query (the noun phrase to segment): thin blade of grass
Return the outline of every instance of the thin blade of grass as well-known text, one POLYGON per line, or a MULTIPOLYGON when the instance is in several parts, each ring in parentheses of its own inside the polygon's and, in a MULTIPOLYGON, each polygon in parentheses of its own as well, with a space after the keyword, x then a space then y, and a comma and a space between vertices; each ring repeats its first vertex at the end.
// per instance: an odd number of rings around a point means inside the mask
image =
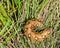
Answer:
POLYGON ((13 23, 4 35, 1 36, 5 38, 6 38, 6 34, 11 33, 9 32, 13 29, 14 25, 13 23))
POLYGON ((10 37, 6 38, 7 39, 3 42, 1 43, 5 44, 14 37, 17 33, 21 31, 21 30, 20 26, 16 31, 12 33, 10 37))
POLYGON ((7 22, 3 29, 0 31, 0 35, 3 35, 6 30, 6 29, 9 25, 9 22, 7 22))
POLYGON ((2 22, 4 26, 6 23, 6 19, 0 14, 0 19, 2 22))
POLYGON ((4 17, 5 15, 6 19, 8 19, 10 22, 11 20, 9 16, 8 16, 1 2, 0 3, 0 9, 4 17))
POLYGON ((41 13, 44 8, 48 2, 48 0, 43 0, 43 1, 40 5, 36 11, 36 13, 39 13, 37 14, 41 13))
POLYGON ((7 4, 8 12, 10 11, 10 2, 11 1, 7 0, 7 4))

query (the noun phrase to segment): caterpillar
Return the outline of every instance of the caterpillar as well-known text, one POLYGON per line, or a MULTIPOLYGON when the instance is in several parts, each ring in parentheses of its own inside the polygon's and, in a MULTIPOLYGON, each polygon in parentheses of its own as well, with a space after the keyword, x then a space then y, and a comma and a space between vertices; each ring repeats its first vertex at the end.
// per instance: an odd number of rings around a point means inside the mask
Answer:
POLYGON ((24 29, 25 34, 27 37, 28 38, 32 41, 42 41, 46 39, 44 38, 48 38, 49 34, 51 33, 52 29, 51 27, 47 29, 42 30, 44 31, 39 32, 35 32, 34 29, 40 27, 44 26, 44 24, 40 21, 37 19, 33 19, 31 20, 30 20, 25 24, 24 29))

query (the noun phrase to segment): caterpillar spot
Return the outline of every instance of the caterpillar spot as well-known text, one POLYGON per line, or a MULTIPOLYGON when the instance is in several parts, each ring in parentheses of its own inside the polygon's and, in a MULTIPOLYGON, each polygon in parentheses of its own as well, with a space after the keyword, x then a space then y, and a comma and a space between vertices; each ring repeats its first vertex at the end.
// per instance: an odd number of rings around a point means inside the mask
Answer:
POLYGON ((37 38, 39 37, 35 37, 35 40, 39 39, 37 38))
POLYGON ((32 36, 30 35, 29 33, 28 37, 32 36))

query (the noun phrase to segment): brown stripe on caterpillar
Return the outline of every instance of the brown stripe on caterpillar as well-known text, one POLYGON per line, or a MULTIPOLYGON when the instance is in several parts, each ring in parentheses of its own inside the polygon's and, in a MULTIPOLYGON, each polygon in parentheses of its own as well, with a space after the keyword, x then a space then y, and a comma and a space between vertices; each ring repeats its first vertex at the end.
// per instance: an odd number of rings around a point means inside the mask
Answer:
POLYGON ((47 29, 42 30, 44 31, 39 32, 35 32, 34 29, 40 27, 44 26, 44 25, 41 21, 34 19, 30 20, 29 20, 24 27, 25 31, 25 35, 32 41, 43 41, 46 37, 47 39, 50 33, 51 33, 52 29, 51 27, 47 29), (28 24, 28 22, 29 22, 29 23, 28 24), (27 28, 28 28, 28 29, 27 30, 27 28))

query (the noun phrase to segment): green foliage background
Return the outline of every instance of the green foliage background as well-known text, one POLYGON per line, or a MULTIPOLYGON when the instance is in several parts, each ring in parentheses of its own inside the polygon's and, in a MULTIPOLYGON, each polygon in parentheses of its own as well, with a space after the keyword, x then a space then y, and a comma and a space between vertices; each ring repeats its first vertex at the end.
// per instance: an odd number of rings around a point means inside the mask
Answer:
POLYGON ((59 42, 60 40, 59 36, 60 38, 60 0, 1 0, 0 3, 0 27, 1 25, 0 30, 0 48, 60 48, 59 42), (39 28, 36 30, 40 30, 44 28, 48 28, 50 25, 53 29, 52 32, 48 38, 42 42, 36 42, 34 43, 30 41, 30 40, 26 38, 25 34, 21 32, 25 32, 23 30, 25 23, 29 20, 34 18, 35 19, 37 19, 41 20, 44 24, 45 26, 43 28, 39 28))

